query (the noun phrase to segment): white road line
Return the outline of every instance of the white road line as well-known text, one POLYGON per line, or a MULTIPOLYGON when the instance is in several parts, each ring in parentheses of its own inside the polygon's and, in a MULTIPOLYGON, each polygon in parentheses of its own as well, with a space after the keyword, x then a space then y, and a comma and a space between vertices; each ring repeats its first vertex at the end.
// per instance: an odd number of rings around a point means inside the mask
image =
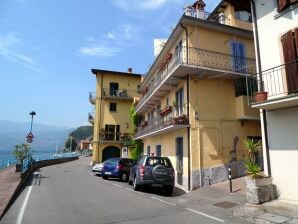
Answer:
POLYGON ((215 220, 219 222, 226 222, 224 220, 217 218, 213 216, 209 215, 205 213, 200 212, 189 208, 185 208, 185 210, 196 213, 197 214, 204 216, 211 219, 215 220))
POLYGON ((176 206, 176 204, 168 202, 158 198, 152 196, 151 198, 155 200, 157 200, 164 203, 174 206, 176 206))
POLYGON ((116 184, 113 183, 111 184, 120 188, 123 188, 123 186, 116 184))
POLYGON ((133 192, 136 193, 143 195, 144 195, 144 193, 136 191, 134 191, 134 190, 129 188, 125 188, 125 189, 133 192))
POLYGON ((30 196, 32 190, 32 186, 29 186, 27 193, 24 200, 21 208, 17 218, 16 224, 20 224, 22 223, 25 210, 30 196))

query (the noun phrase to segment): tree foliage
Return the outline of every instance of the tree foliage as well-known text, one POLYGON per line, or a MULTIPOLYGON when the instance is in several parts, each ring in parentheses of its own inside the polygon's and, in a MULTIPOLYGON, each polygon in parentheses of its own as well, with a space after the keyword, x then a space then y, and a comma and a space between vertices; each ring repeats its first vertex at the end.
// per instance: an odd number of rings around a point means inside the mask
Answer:
POLYGON ((65 148, 67 149, 71 148, 71 151, 75 151, 76 147, 77 147, 77 143, 75 139, 71 137, 70 137, 66 140, 65 144, 65 148))
MULTIPOLYGON (((130 146, 131 154, 132 159, 138 159, 142 152, 142 141, 140 140, 131 140, 130 146)), ((133 105, 130 108, 129 115, 131 119, 132 123, 133 124, 131 129, 130 134, 131 139, 133 139, 134 134, 137 127, 138 122, 138 118, 137 114, 133 105)))
POLYGON ((76 129, 77 130, 72 131, 69 135, 69 137, 71 136, 76 139, 78 140, 82 140, 93 136, 93 126, 81 126, 76 129))
POLYGON ((24 143, 20 145, 15 145, 13 152, 13 154, 20 164, 22 164, 24 159, 26 159, 29 155, 30 151, 30 147, 29 144, 26 144, 24 143))

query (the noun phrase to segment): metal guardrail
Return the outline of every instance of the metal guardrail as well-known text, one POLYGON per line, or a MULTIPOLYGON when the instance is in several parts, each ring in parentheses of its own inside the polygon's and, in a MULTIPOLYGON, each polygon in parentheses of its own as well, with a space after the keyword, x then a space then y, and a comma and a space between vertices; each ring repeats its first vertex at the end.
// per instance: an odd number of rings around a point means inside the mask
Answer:
POLYGON ((247 92, 250 93, 250 103, 256 103, 255 94, 258 92, 267 92, 267 100, 275 99, 279 99, 284 97, 288 97, 292 95, 297 97, 298 91, 298 60, 296 60, 291 62, 271 68, 262 72, 261 74, 257 74, 254 76, 247 78, 247 92))

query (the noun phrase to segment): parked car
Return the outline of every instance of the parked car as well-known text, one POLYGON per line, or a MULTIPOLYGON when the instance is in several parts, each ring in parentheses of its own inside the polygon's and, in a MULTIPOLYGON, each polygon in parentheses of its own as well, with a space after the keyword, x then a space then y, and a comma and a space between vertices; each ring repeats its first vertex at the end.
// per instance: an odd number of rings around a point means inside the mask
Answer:
POLYGON ((99 164, 95 164, 92 168, 92 171, 97 175, 101 176, 102 174, 103 163, 97 163, 99 164))
POLYGON ((145 156, 140 159, 136 165, 132 167, 129 178, 129 184, 133 184, 134 190, 139 190, 140 186, 145 186, 160 187, 164 188, 167 195, 171 195, 173 192, 175 181, 175 174, 174 169, 171 163, 169 158, 165 157, 149 156, 145 156))
POLYGON ((132 159, 124 158, 111 158, 107 160, 106 160, 103 165, 102 174, 103 179, 107 179, 110 177, 118 178, 122 181, 128 181, 128 179, 130 172, 131 167, 135 165, 136 163, 136 161, 132 159))

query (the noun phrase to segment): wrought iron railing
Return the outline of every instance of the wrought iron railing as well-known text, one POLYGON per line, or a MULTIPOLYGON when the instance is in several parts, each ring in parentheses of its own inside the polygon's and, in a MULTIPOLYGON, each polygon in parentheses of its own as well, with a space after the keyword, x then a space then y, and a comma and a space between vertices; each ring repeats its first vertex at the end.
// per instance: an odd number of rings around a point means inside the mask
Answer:
POLYGON ((0 155, 0 170, 15 164, 19 161, 14 157, 15 156, 10 155, 0 155))
POLYGON ((116 142, 123 143, 125 141, 129 138, 130 138, 130 137, 128 133, 114 132, 100 132, 100 142, 116 142))
POLYGON ((247 90, 250 96, 250 103, 256 103, 257 99, 256 96, 260 93, 266 93, 267 97, 265 101, 269 100, 278 99, 286 97, 297 96, 298 94, 298 59, 289 63, 274 67, 252 77, 247 77, 247 90))
POLYGON ((136 97, 137 91, 122 89, 113 89, 103 88, 102 93, 102 98, 115 98, 128 99, 132 100, 135 95, 136 97))
POLYGON ((146 125, 141 125, 138 127, 136 132, 134 136, 136 138, 141 136, 147 134, 157 131, 161 130, 164 128, 175 125, 187 125, 189 124, 189 120, 187 116, 187 115, 180 114, 180 115, 175 111, 173 111, 162 117, 161 116, 157 116, 146 123, 146 125))
POLYGON ((95 112, 93 111, 94 112, 89 112, 88 115, 88 121, 93 124, 94 122, 95 112))
POLYGON ((203 49, 190 47, 182 47, 179 53, 175 53, 172 57, 165 69, 158 71, 148 82, 145 93, 143 91, 143 96, 139 101, 136 107, 137 111, 142 105, 152 94, 161 84, 171 76, 175 68, 179 65, 189 66, 196 67, 200 67, 205 69, 221 71, 223 73, 246 74, 255 74, 256 72, 255 59, 248 58, 242 57, 236 57, 236 56, 219 52, 216 52, 203 49))
POLYGON ((96 93, 94 92, 89 92, 89 99, 90 103, 95 104, 96 100, 96 93))

